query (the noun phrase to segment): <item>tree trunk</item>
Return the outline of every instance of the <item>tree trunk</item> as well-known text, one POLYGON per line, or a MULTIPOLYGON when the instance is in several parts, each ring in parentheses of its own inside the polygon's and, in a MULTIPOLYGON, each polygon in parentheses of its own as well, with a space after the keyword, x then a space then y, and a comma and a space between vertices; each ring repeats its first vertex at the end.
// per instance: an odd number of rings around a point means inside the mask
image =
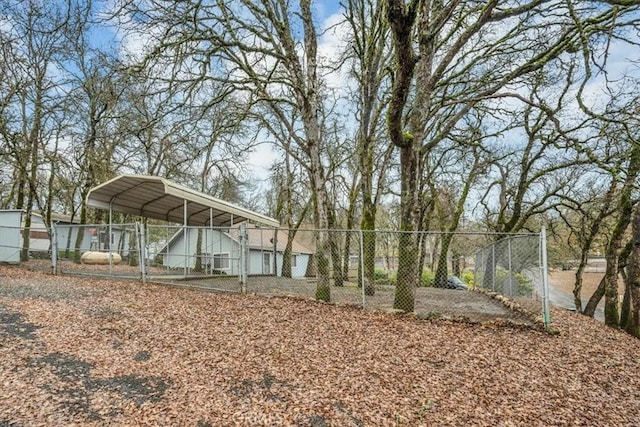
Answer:
POLYGON ((401 229, 399 239, 399 262, 395 296, 394 301, 394 308, 408 312, 413 312, 415 304, 415 290, 420 279, 419 262, 420 247, 418 230, 420 217, 419 192, 417 178, 419 174, 419 150, 411 144, 400 149, 401 157, 401 229))
POLYGON ((196 255, 194 268, 194 272, 203 272, 202 259, 202 252, 203 234, 203 230, 199 227, 197 231, 196 247, 196 251, 195 255, 196 255))
POLYGON ((340 287, 344 287, 344 278, 342 268, 342 260, 339 241, 340 237, 340 232, 331 229, 330 234, 330 243, 332 263, 334 286, 340 287))
POLYGON ((441 241, 440 255, 438 260, 436 269, 435 273, 434 286, 437 287, 443 288, 447 286, 448 268, 447 256, 449 251, 449 249, 453 236, 451 233, 447 233, 442 236, 441 241))
MULTIPOLYGON (((604 295, 605 299, 605 324, 612 326, 619 326, 618 287, 618 252, 620 248, 620 242, 622 235, 614 231, 614 235, 607 247, 605 255, 606 265, 605 274, 600 283, 597 289, 591 297, 585 307, 583 314, 593 317, 597 306, 604 295)), ((620 222, 616 225, 621 225, 620 222)), ((626 226, 621 229, 626 229, 626 226)))
POLYGON ((365 295, 371 296, 375 295, 375 258, 376 244, 375 221, 376 209, 371 202, 370 195, 364 197, 363 202, 363 213, 361 225, 362 233, 362 254, 364 258, 362 264, 364 268, 362 276, 364 279, 365 295))
MULTIPOLYGON (((607 271, 605 274, 605 324, 611 326, 619 326, 620 316, 619 318, 618 286, 618 269, 617 254, 614 254, 616 260, 612 262, 612 272, 607 271)), ((609 270, 609 260, 607 260, 607 270, 609 270)))
POLYGON ((575 275, 576 279, 574 286, 573 292, 574 298, 574 304, 577 312, 582 312, 582 301, 581 296, 583 281, 583 274, 586 267, 587 262, 588 258, 588 249, 583 247, 581 255, 581 259, 576 271, 575 275))
POLYGON ((595 311, 600 301, 605 293, 606 284, 605 277, 603 277, 600 282, 597 288, 594 292, 585 306, 584 311, 583 309, 583 314, 590 317, 594 317, 595 311))
POLYGON ((336 225, 335 217, 333 209, 327 209, 329 225, 329 235, 331 255, 331 265, 333 273, 334 286, 340 287, 344 286, 344 278, 342 268, 342 260, 340 246, 341 233, 335 229, 336 225))
POLYGON ((628 281, 625 281, 625 286, 622 304, 621 303, 620 318, 620 323, 621 327, 625 328, 629 324, 631 313, 631 288, 628 283, 628 281))
MULTIPOLYGON (((342 253, 342 263, 341 261, 342 269, 342 274, 344 279, 349 280, 350 264, 351 257, 352 239, 352 233, 351 231, 353 224, 351 224, 351 229, 348 224, 344 242, 344 249, 342 253)), ((359 287, 362 284, 358 283, 359 287)))
POLYGON ((461 260, 463 259, 463 255, 454 250, 452 254, 452 274, 459 277, 461 276, 464 265, 462 265, 461 260))
POLYGON ((80 214, 80 223, 76 230, 78 230, 74 247, 73 260, 74 263, 79 264, 81 263, 81 247, 84 237, 85 229, 84 224, 85 226, 87 221, 87 217, 86 196, 87 190, 81 192, 82 198, 80 214))
POLYGON ((316 216, 316 251, 315 255, 317 279, 316 294, 316 299, 321 301, 330 302, 330 265, 329 261, 330 249, 330 243, 328 213, 328 200, 321 165, 319 153, 319 148, 316 141, 316 143, 310 147, 312 161, 310 177, 314 190, 315 218, 316 216))
POLYGON ((496 241, 494 241, 492 245, 489 247, 490 251, 485 261, 483 277, 482 278, 482 287, 486 289, 490 289, 495 291, 495 284, 496 262, 495 249, 496 241))
POLYGON ((618 270, 625 286, 624 291, 623 298, 620 310, 620 326, 624 328, 627 324, 629 320, 631 307, 631 298, 628 273, 629 267, 629 263, 631 260, 631 255, 633 248, 633 239, 630 239, 621 252, 618 258, 618 270))
POLYGON ((630 305, 629 314, 626 323, 622 324, 626 331, 632 335, 640 338, 640 205, 637 205, 634 212, 632 223, 632 239, 633 243, 632 250, 628 267, 628 275, 626 283, 627 290, 624 294, 629 293, 630 305))
POLYGON ((607 207, 612 203, 616 188, 616 181, 613 179, 611 185, 604 197, 603 202, 603 207, 591 224, 587 234, 581 244, 581 254, 580 261, 575 274, 576 280, 573 291, 575 307, 578 313, 583 311, 581 295, 583 282, 583 274, 588 261, 588 254, 595 238, 598 234, 608 210, 607 207))
POLYGON ((605 324, 612 326, 619 326, 620 322, 618 302, 618 260, 623 236, 633 216, 634 202, 632 198, 635 181, 640 171, 640 146, 632 145, 624 184, 618 197, 619 215, 613 230, 605 252, 606 266, 605 276, 594 294, 589 301, 584 313, 592 317, 598 303, 604 293, 605 299, 605 324))
POLYGON ((281 277, 292 278, 292 247, 294 238, 292 235, 293 233, 289 230, 287 241, 283 254, 281 277))
POLYGON ((618 253, 621 236, 614 236, 608 245, 605 253, 606 267, 605 274, 596 290, 589 300, 584 310, 583 314, 593 318, 596 308, 603 296, 605 297, 605 324, 612 326, 619 326, 618 293, 618 253))

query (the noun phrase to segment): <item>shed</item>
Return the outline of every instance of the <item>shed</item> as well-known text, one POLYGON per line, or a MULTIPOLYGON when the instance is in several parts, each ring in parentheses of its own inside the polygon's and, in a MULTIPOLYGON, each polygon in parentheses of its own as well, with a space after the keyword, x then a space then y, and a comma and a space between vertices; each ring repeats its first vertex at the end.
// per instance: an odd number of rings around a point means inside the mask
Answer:
POLYGON ((22 210, 0 210, 0 262, 15 263, 20 262, 20 250, 22 246, 21 239, 22 210))

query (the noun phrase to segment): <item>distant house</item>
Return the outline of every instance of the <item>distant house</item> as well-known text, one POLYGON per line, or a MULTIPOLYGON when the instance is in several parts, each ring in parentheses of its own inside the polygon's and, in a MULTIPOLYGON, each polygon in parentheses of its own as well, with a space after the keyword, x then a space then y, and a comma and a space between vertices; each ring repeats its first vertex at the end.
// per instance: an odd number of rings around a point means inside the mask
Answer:
MULTIPOLYGON (((200 255, 202 270, 231 275, 239 275, 240 246, 239 233, 239 228, 200 228, 201 232, 201 251, 200 255)), ((281 276, 282 272, 283 254, 286 247, 288 232, 284 230, 268 228, 260 228, 249 224, 248 229, 248 275, 274 275, 281 276)), ((188 227, 186 234, 183 229, 177 232, 160 251, 164 266, 171 268, 195 268, 197 253, 198 228, 188 227)), ((295 239, 292 244, 291 267, 292 277, 304 277, 314 252, 307 248, 295 239)))
MULTIPOLYGON (((0 261, 5 262, 20 262, 20 251, 23 245, 23 234, 26 224, 26 218, 25 211, 21 210, 0 210, 0 261)), ((39 213, 33 212, 31 215, 31 224, 29 230, 29 251, 32 255, 39 252, 49 252, 51 244, 49 236, 49 231, 45 224, 44 218, 39 213)))
MULTIPOLYGON (((31 225, 29 229, 29 251, 33 257, 38 253, 48 253, 52 249, 51 236, 55 234, 59 254, 74 250, 79 229, 85 229, 80 246, 80 252, 92 250, 108 250, 110 245, 113 251, 117 251, 123 256, 128 255, 130 231, 118 226, 112 226, 110 239, 108 225, 80 225, 77 220, 72 220, 69 215, 53 213, 51 220, 56 230, 49 230, 41 214, 35 212, 31 213, 31 225)), ((0 262, 19 262, 23 231, 25 227, 25 212, 21 210, 0 210, 0 252, 0 262)))
POLYGON ((128 257, 131 237, 135 235, 133 228, 122 225, 113 225, 110 227, 105 224, 100 224, 80 225, 75 221, 71 223, 70 218, 62 215, 57 215, 51 218, 55 225, 55 231, 58 253, 63 256, 67 253, 72 253, 75 249, 77 236, 82 228, 83 232, 80 247, 80 252, 83 253, 87 251, 100 251, 105 252, 110 250, 119 254, 123 257, 128 257))

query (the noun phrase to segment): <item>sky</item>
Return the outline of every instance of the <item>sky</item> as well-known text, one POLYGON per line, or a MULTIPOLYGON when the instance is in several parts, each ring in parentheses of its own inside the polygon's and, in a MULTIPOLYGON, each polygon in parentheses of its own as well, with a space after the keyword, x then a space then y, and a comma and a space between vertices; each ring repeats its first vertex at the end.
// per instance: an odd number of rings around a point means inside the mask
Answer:
MULTIPOLYGON (((344 30, 335 25, 342 20, 341 13, 341 7, 338 1, 314 1, 314 9, 319 37, 318 53, 322 57, 334 57, 340 50, 343 40, 344 30), (328 28, 332 29, 324 32, 328 28)), ((259 144, 248 159, 248 167, 253 173, 258 181, 268 178, 269 167, 281 155, 272 149, 269 144, 259 144)), ((618 42, 611 46, 611 55, 608 59, 608 77, 614 80, 632 65, 628 59, 632 53, 637 56, 637 48, 618 42)), ((604 98, 604 81, 602 77, 592 80, 587 86, 587 100, 595 105, 604 98)), ((141 52, 145 42, 144 38, 123 38, 119 33, 114 36, 120 40, 122 53, 141 52)), ((327 77, 327 83, 334 88, 340 88, 344 83, 344 78, 338 74, 334 74, 327 77)))
MULTIPOLYGON (((333 58, 339 53, 343 38, 342 29, 337 24, 342 21, 342 10, 339 1, 331 0, 329 1, 315 1, 313 4, 317 30, 319 36, 318 53, 320 57, 333 58)), ((105 32, 101 34, 96 34, 96 39, 100 39, 104 42, 118 44, 121 57, 137 56, 144 51, 144 47, 147 43, 146 37, 140 35, 134 36, 126 36, 125 32, 112 27, 109 32, 105 32)), ((255 150, 248 156, 247 167, 255 177, 257 181, 264 181, 268 179, 270 166, 282 155, 275 151, 270 144, 264 143, 256 146, 255 150)), ((337 88, 342 86, 343 80, 339 74, 327 76, 327 84, 332 87, 337 88)))

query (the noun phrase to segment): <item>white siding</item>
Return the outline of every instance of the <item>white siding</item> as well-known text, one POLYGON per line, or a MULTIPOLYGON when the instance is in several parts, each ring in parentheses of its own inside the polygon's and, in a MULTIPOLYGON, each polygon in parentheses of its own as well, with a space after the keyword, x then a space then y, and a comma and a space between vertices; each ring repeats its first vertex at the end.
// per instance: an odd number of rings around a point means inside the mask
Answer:
POLYGON ((48 232, 42 217, 33 215, 31 217, 31 222, 30 233, 33 235, 37 233, 42 235, 43 237, 30 237, 29 242, 29 251, 37 251, 39 252, 48 251, 50 247, 50 239, 48 238, 48 232), (46 238, 44 237, 46 234, 46 238))
MULTIPOLYGON (((230 275, 238 275, 238 244, 222 231, 225 230, 211 229, 206 229, 202 237, 202 253, 208 255, 203 258, 203 263, 212 262, 213 255, 218 254, 229 254, 229 269, 222 269, 223 272, 230 275)), ((171 268, 184 268, 186 263, 187 268, 194 268, 196 259, 195 257, 197 240, 197 229, 188 227, 186 251, 187 255, 185 258, 185 248, 184 241, 185 233, 181 231, 171 240, 167 252, 163 254, 164 258, 164 265, 171 268)))
MULTIPOLYGON (((203 264, 208 263, 213 264, 212 258, 216 254, 229 254, 229 269, 220 270, 229 275, 239 275, 239 244, 225 233, 226 229, 206 229, 203 234, 202 243, 203 264)), ((166 267, 179 269, 185 267, 185 259, 187 268, 194 268, 197 238, 197 228, 188 228, 186 251, 185 257, 184 232, 181 231, 175 234, 163 255, 163 262, 166 267)), ((249 275, 273 274, 273 250, 250 248, 249 253, 249 275), (270 254, 270 268, 268 269, 264 262, 264 254, 270 254)), ((310 254, 295 254, 297 263, 292 269, 292 277, 300 278, 305 276, 310 258, 310 254)), ((277 276, 281 276, 282 264, 282 252, 277 252, 276 257, 277 276)))
MULTIPOLYGON (((300 278, 304 277, 307 270, 308 264, 311 258, 309 254, 294 254, 296 257, 296 262, 295 266, 292 266, 292 278, 300 278)), ((278 276, 281 276, 282 270, 283 254, 278 252, 277 261, 278 276)))
POLYGON ((21 222, 22 212, 18 210, 2 210, 0 213, 0 262, 20 262, 21 233, 21 222))

